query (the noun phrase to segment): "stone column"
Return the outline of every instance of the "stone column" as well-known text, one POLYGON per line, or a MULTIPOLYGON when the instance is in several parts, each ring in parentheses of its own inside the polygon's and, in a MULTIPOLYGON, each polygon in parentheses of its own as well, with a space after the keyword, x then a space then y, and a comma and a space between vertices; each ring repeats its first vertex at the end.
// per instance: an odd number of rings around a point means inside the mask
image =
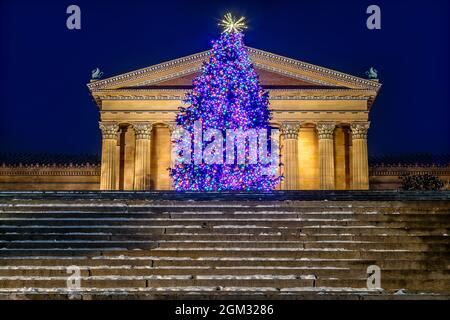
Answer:
POLYGON ((286 122, 282 123, 281 129, 281 133, 284 139, 284 185, 286 190, 299 190, 300 185, 299 176, 299 165, 298 158, 299 160, 298 149, 298 137, 300 126, 300 122, 286 122))
POLYGON ((318 123, 316 126, 318 136, 319 158, 320 187, 321 190, 335 190, 335 177, 334 154, 334 135, 335 123, 318 123))
MULTIPOLYGON (((173 163, 174 159, 172 157, 172 135, 175 130, 177 127, 177 125, 175 121, 172 121, 167 123, 169 131, 169 142, 170 150, 169 148, 170 156, 170 168, 173 168, 173 163)), ((174 190, 172 178, 170 176, 170 181, 169 190, 174 190)))
POLYGON ((367 134, 369 127, 370 123, 368 121, 364 123, 355 123, 351 124, 352 140, 352 189, 357 190, 369 190, 369 180, 368 159, 367 138, 367 134))
POLYGON ((136 123, 132 125, 135 132, 136 143, 135 146, 135 161, 134 184, 134 190, 150 190, 150 168, 151 146, 151 141, 152 123, 136 123))
POLYGON ((118 163, 117 154, 117 143, 119 127, 117 123, 103 122, 99 122, 99 126, 102 132, 102 150, 101 169, 100 190, 117 190, 117 184, 116 180, 117 176, 117 161, 118 163))

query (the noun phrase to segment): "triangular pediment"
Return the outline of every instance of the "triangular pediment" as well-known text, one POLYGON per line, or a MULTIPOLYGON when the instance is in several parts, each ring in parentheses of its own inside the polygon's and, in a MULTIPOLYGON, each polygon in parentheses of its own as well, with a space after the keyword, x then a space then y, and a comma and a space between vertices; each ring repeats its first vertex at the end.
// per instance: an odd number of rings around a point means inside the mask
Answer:
MULTIPOLYGON (((256 71, 259 76, 259 80, 263 87, 268 88, 318 88, 316 87, 326 88, 330 86, 319 85, 312 82, 285 76, 278 73, 258 68, 256 68, 256 71)), ((183 89, 191 88, 194 79, 202 73, 198 71, 192 73, 153 83, 147 83, 135 84, 129 87, 125 86, 120 87, 120 89, 170 89, 183 89)))
MULTIPOLYGON (((334 89, 338 88, 357 89, 369 89, 377 91, 381 85, 377 82, 352 76, 347 74, 277 55, 253 48, 248 48, 250 56, 260 78, 261 84, 267 88, 309 88, 334 89)), ((91 82, 87 85, 91 91, 103 90, 140 89, 156 89, 160 88, 171 89, 189 88, 192 84, 192 80, 199 74, 203 62, 207 61, 210 51, 207 51, 173 60, 106 79, 91 82)))

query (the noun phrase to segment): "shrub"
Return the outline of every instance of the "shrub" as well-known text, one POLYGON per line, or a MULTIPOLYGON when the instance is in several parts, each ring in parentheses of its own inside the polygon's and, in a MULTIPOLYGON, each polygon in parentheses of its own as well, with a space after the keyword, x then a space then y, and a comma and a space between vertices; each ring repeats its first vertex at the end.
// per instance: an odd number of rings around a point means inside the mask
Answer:
POLYGON ((408 173, 403 175, 399 177, 402 181, 401 190, 439 190, 443 188, 444 184, 439 178, 433 175, 427 173, 421 174, 414 174, 412 175, 408 173))

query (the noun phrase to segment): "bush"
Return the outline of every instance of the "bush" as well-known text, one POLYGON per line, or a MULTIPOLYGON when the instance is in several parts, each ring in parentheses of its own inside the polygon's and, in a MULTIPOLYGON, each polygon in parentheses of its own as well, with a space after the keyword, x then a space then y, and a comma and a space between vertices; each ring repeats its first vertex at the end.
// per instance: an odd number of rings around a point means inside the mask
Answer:
POLYGON ((401 189, 404 190, 439 190, 443 188, 444 184, 438 177, 426 173, 422 174, 417 174, 413 175, 409 174, 404 174, 399 178, 402 180, 402 184, 401 189))

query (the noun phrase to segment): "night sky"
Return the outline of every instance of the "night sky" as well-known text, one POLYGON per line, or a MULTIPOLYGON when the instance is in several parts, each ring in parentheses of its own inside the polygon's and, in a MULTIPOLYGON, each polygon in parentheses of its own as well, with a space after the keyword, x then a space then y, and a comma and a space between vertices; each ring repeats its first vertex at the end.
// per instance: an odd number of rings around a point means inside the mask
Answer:
POLYGON ((219 35, 218 21, 227 11, 246 16, 250 27, 246 32, 246 45, 365 78, 364 72, 373 66, 379 71, 379 77, 383 86, 371 113, 371 128, 369 132, 369 153, 373 155, 414 153, 419 152, 450 153, 449 56, 450 0, 416 1, 314 1, 310 0, 284 1, 161 1, 46 1, 0 0, 0 152, 99 153, 101 144, 97 108, 91 100, 86 86, 92 69, 99 66, 107 77, 210 49, 210 40, 219 35), (371 4, 380 5, 382 13, 382 29, 373 31, 366 29, 366 7, 371 4), (66 8, 72 4, 80 5, 82 14, 81 30, 67 30, 66 25, 66 8))

